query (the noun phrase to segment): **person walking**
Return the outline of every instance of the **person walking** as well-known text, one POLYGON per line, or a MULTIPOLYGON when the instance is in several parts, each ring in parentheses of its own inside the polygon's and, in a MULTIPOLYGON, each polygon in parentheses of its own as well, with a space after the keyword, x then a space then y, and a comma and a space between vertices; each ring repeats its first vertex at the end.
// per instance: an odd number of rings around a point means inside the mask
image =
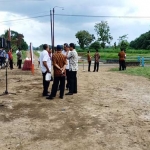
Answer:
POLYGON ((46 75, 47 73, 51 73, 51 60, 48 53, 49 49, 49 46, 46 44, 43 45, 43 50, 40 54, 39 61, 40 66, 43 78, 43 96, 48 96, 48 92, 49 94, 48 90, 50 82, 51 81, 46 81, 46 75))
POLYGON ((122 50, 118 53, 119 59, 119 71, 124 70, 125 70, 126 66, 125 65, 125 59, 126 55, 123 48, 119 49, 122 50))
POLYGON ((9 63, 11 71, 13 68, 13 58, 12 49, 11 47, 8 53, 9 63))
POLYGON ((94 71, 93 72, 97 71, 98 73, 99 68, 100 54, 99 55, 98 50, 96 50, 96 52, 94 56, 94 61, 95 59, 94 66, 94 71))
POLYGON ((77 93, 77 79, 78 63, 78 54, 75 48, 75 44, 74 43, 70 43, 69 45, 70 49, 70 51, 71 52, 67 53, 67 59, 69 59, 69 75, 70 81, 69 92, 65 94, 68 95, 72 95, 76 93, 77 93))
MULTIPOLYGON (((69 71, 69 61, 67 58, 66 71, 66 77, 67 79, 66 88, 68 91, 70 84, 69 71)), ((70 51, 69 48, 69 46, 66 42, 64 45, 64 51, 63 49, 62 53, 65 57, 70 51)))
POLYGON ((88 67, 88 72, 90 72, 91 63, 91 59, 92 57, 90 55, 90 51, 88 51, 87 54, 88 67))
POLYGON ((22 53, 20 47, 19 50, 17 54, 17 59, 18 65, 18 69, 21 69, 22 59, 22 53))
POLYGON ((55 96, 56 98, 56 94, 58 90, 58 86, 60 83, 60 94, 59 98, 62 99, 63 99, 64 95, 65 85, 66 67, 66 63, 67 63, 66 57, 62 54, 61 49, 62 49, 60 45, 57 45, 57 51, 52 57, 53 62, 54 76, 54 81, 52 87, 50 97, 49 95, 46 99, 52 100, 55 96))

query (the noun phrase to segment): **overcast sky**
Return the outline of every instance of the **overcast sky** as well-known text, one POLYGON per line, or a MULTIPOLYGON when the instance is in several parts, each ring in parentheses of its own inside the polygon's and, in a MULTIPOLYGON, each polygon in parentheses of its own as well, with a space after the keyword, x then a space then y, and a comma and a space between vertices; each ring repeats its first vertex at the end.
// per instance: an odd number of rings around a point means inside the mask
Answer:
MULTIPOLYGON (((150 16, 149 1, 150 0, 104 0, 106 1, 100 0, 52 0, 0 0, 0 36, 3 32, 9 28, 23 34, 28 44, 32 42, 34 46, 38 46, 43 43, 51 44, 50 23, 50 17, 48 16, 36 18, 32 18, 23 20, 11 21, 12 20, 21 19, 38 16, 49 15, 50 9, 56 6, 64 7, 64 10, 59 8, 55 8, 55 14, 79 15, 100 16, 150 16)), ((147 32, 150 28, 150 18, 144 19, 136 18, 138 19, 116 18, 86 17, 61 16, 56 15, 55 18, 55 45, 59 44, 68 43, 72 42, 77 44, 77 40, 75 37, 76 32, 80 30, 88 30, 91 34, 95 34, 94 27, 95 23, 99 23, 101 21, 107 21, 110 27, 110 31, 113 38, 112 45, 115 41, 117 42, 118 37, 128 33, 128 40, 130 41, 141 35, 142 33, 147 32)))

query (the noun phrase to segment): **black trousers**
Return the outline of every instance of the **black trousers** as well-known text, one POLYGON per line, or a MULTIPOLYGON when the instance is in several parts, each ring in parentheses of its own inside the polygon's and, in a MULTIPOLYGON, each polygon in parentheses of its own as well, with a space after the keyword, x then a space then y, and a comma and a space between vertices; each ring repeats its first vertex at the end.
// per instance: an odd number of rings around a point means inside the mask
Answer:
POLYGON ((13 60, 9 60, 10 69, 13 69, 13 60))
POLYGON ((99 62, 95 62, 94 65, 94 72, 97 71, 98 73, 99 67, 99 62))
POLYGON ((126 68, 125 60, 119 60, 119 71, 127 69, 126 68))
POLYGON ((91 61, 88 61, 88 71, 90 71, 91 63, 91 61))
POLYGON ((68 89, 70 85, 70 80, 69 73, 69 69, 66 69, 66 73, 67 81, 66 88, 68 89))
POLYGON ((45 79, 46 73, 42 73, 43 77, 43 95, 47 95, 48 94, 48 90, 50 82, 51 81, 46 81, 45 79))
POLYGON ((54 79, 51 92, 51 96, 54 97, 55 97, 58 89, 58 84, 60 89, 60 97, 63 97, 64 96, 65 84, 65 76, 61 76, 59 77, 54 77, 54 79), (59 85, 59 84, 60 84, 61 85, 59 85))
POLYGON ((76 74, 77 76, 77 71, 69 71, 70 85, 69 89, 69 93, 77 93, 77 78, 76 74))
POLYGON ((18 69, 21 69, 22 60, 18 60, 18 69))
POLYGON ((5 64, 5 57, 0 57, 0 66, 1 66, 5 64))

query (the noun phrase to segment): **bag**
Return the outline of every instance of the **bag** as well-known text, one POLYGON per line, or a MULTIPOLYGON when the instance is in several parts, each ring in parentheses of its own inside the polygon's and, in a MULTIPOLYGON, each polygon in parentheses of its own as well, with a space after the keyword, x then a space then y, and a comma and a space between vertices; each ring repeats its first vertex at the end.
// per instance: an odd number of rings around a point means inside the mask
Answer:
POLYGON ((51 73, 46 73, 45 80, 47 81, 51 81, 51 73))

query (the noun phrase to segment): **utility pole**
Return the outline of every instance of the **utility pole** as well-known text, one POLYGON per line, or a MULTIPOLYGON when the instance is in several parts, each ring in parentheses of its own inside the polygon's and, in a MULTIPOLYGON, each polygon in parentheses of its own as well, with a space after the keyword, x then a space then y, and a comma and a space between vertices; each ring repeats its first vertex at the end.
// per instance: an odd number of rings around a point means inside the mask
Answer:
POLYGON ((51 31, 51 42, 52 50, 52 54, 54 52, 53 49, 53 23, 52 14, 52 10, 50 10, 50 19, 51 31))

